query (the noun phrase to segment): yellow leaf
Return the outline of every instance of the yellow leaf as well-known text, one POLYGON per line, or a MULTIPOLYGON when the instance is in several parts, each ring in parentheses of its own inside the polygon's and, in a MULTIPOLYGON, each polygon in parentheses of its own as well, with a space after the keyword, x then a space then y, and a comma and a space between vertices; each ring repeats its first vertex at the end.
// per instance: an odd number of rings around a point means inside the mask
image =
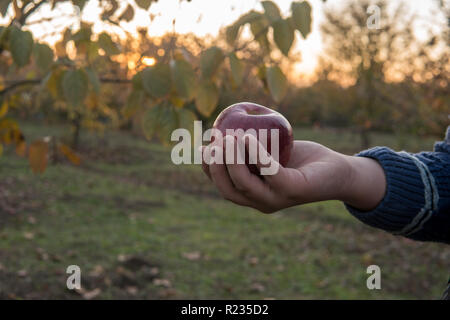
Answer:
POLYGON ((8 111, 9 107, 7 100, 5 100, 0 108, 0 118, 6 115, 8 111))
POLYGON ((209 117, 214 111, 216 109, 219 97, 219 93, 217 88, 213 82, 209 81, 204 82, 199 86, 195 102, 196 103, 196 107, 199 112, 206 117, 209 117))
POLYGON ((81 159, 80 158, 71 148, 64 144, 60 143, 58 146, 59 151, 73 164, 75 165, 79 165, 81 163, 81 159))
POLYGON ((28 156, 31 169, 32 169, 33 173, 43 173, 46 168, 48 160, 48 152, 49 148, 47 143, 41 140, 37 140, 30 144, 29 148, 29 152, 28 156))
POLYGON ((184 105, 184 100, 183 100, 176 96, 173 95, 169 97, 169 101, 176 107, 178 108, 182 108, 184 105))
POLYGON ((9 119, 1 119, 0 122, 0 141, 1 141, 6 144, 9 144, 14 141, 18 141, 14 138, 18 135, 16 135, 17 130, 20 133, 16 122, 9 119))
POLYGON ((25 141, 21 141, 16 145, 16 149, 15 150, 16 154, 22 157, 25 157, 26 153, 26 145, 25 141))
POLYGON ((53 98, 57 99, 61 97, 62 95, 62 90, 61 86, 62 78, 64 71, 61 69, 55 69, 51 74, 47 82, 47 88, 53 97, 53 98))
POLYGON ((55 43, 55 47, 56 53, 58 57, 65 57, 67 54, 66 49, 66 45, 63 41, 59 41, 55 43))

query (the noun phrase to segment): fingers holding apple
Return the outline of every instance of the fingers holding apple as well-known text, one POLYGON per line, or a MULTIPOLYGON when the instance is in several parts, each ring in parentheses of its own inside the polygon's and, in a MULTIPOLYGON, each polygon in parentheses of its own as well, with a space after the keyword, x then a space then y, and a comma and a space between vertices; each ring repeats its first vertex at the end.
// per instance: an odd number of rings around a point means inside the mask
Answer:
MULTIPOLYGON (((243 136, 249 134, 254 135, 257 139, 264 147, 280 164, 284 166, 288 163, 293 147, 293 134, 291 125, 285 117, 279 113, 269 108, 253 103, 247 102, 243 102, 229 106, 220 113, 214 123, 213 128, 219 130, 223 136, 232 135, 239 141, 243 136)), ((245 154, 245 162, 253 174, 261 174, 255 164, 249 162, 249 155, 245 154)))
POLYGON ((219 115, 214 124, 214 128, 218 130, 224 135, 220 141, 215 140, 208 146, 202 147, 203 159, 202 167, 205 173, 214 183, 223 197, 238 204, 255 208, 262 212, 271 213, 287 205, 283 194, 279 194, 284 188, 276 188, 277 184, 282 181, 285 174, 283 164, 287 163, 292 152, 293 142, 292 128, 285 118, 280 114, 268 108, 259 105, 248 103, 244 103, 230 106, 219 115), (220 159, 224 162, 218 163, 211 162, 210 154, 212 150, 219 151, 221 155, 215 155, 216 160, 220 159), (277 140, 273 140, 273 135, 269 132, 277 128, 277 140), (266 133, 264 141, 260 141, 262 129, 266 129, 266 133), (270 152, 274 150, 279 152, 274 159, 270 152), (234 130, 230 136, 228 129, 234 130), (236 134, 236 130, 241 130, 240 134, 236 134), (274 144, 279 144, 273 148, 274 144))

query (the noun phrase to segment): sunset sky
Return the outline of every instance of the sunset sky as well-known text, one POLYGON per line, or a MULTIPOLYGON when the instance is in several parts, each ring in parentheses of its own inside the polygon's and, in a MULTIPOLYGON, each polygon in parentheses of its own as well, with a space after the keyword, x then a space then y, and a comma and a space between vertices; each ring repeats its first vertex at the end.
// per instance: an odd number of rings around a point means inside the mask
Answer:
MULTIPOLYGON (((149 13, 142 10, 137 10, 134 18, 130 23, 122 22, 121 26, 129 32, 134 33, 137 27, 148 26, 150 35, 161 35, 168 31, 172 30, 172 21, 176 18, 175 30, 180 33, 192 32, 200 36, 208 34, 216 35, 221 27, 231 24, 242 14, 252 9, 261 11, 262 7, 259 0, 229 0, 225 1, 193 0, 191 2, 175 0, 161 0, 151 5, 150 14, 156 15, 152 23, 149 13)), ((325 4, 320 0, 310 0, 313 10, 313 29, 309 37, 305 40, 298 35, 293 51, 300 51, 304 60, 296 66, 299 74, 306 77, 313 72, 317 62, 317 58, 322 48, 319 27, 323 19, 323 6, 336 7, 345 0, 328 0, 325 4)), ((32 24, 29 28, 37 38, 41 38, 48 43, 53 43, 60 38, 59 31, 72 24, 77 29, 77 19, 73 18, 74 12, 73 6, 64 3, 57 5, 57 10, 51 11, 49 5, 44 5, 41 10, 32 16, 29 21, 36 21, 46 17, 57 16, 50 22, 32 24)), ((83 11, 82 20, 94 23, 94 32, 111 29, 111 25, 105 27, 98 18, 101 11, 96 0, 90 0, 83 11)), ((432 17, 431 10, 435 4, 433 0, 428 1, 406 1, 412 12, 424 17, 424 22, 432 17)), ((292 0, 275 0, 283 13, 288 13, 292 0)), ((123 9, 128 1, 119 1, 123 9)), ((0 23, 7 21, 9 17, 0 19, 0 23)), ((422 26, 418 25, 416 29, 419 34, 422 26)), ((113 29, 114 32, 120 33, 120 29, 113 29)), ((397 2, 401 0, 393 0, 390 2, 397 2)))

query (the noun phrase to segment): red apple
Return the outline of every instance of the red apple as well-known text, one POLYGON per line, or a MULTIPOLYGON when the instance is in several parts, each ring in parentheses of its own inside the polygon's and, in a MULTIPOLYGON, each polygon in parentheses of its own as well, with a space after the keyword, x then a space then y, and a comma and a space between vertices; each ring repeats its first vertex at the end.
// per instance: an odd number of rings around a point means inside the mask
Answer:
MULTIPOLYGON (((267 144, 263 141, 261 141, 269 153, 271 152, 271 136, 270 129, 279 129, 279 161, 282 166, 286 166, 289 160, 293 146, 293 134, 291 125, 285 117, 278 112, 264 106, 248 102, 240 102, 232 105, 223 110, 218 116, 213 125, 213 127, 219 130, 225 137, 226 129, 242 129, 245 131, 249 129, 255 129, 259 139, 259 129, 267 129, 267 144)), ((248 157, 246 157, 246 163, 252 173, 259 174, 259 171, 255 165, 248 163, 248 157)))

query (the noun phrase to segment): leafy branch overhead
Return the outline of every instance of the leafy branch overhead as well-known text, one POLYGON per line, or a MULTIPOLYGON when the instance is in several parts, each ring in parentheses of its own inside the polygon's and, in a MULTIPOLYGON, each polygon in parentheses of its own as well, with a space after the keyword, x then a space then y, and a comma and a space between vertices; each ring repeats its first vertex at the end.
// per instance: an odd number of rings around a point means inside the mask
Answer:
MULTIPOLYGON (((253 40, 259 44, 264 53, 269 54, 273 45, 269 40, 269 36, 271 33, 273 42, 283 55, 288 56, 295 40, 295 33, 297 29, 305 39, 311 31, 311 6, 307 1, 293 2, 290 9, 291 16, 287 17, 283 17, 277 5, 272 1, 262 1, 263 12, 252 11, 242 16, 234 23, 226 29, 226 40, 230 46, 235 46, 237 40, 241 31, 246 25, 250 25, 250 30, 253 35, 253 40)), ((287 82, 280 68, 276 68, 277 72, 272 72, 264 73, 264 81, 270 84, 269 91, 276 102, 280 102, 283 98, 287 88, 287 82), (278 89, 274 90, 275 85, 278 89)), ((240 72, 232 68, 233 78, 239 78, 239 75, 234 74, 240 72)), ((236 64, 236 60, 233 56, 233 61, 230 60, 230 64, 236 64)))
MULTIPOLYGON (((7 105, 21 86, 39 85, 39 90, 44 89, 54 101, 54 105, 64 109, 77 135, 81 125, 94 125, 97 118, 121 119, 127 121, 134 117, 139 117, 145 136, 150 139, 155 135, 164 143, 169 143, 171 130, 179 126, 186 126, 198 117, 207 118, 212 116, 218 105, 223 76, 228 77, 233 88, 241 87, 247 74, 253 68, 263 71, 260 77, 275 102, 281 102, 287 91, 287 80, 281 69, 271 58, 271 53, 277 48, 284 56, 288 56, 294 43, 296 29, 305 38, 311 30, 311 6, 305 1, 292 3, 289 17, 281 13, 277 5, 271 1, 262 1, 262 11, 251 10, 225 29, 226 48, 215 45, 205 46, 197 57, 187 53, 172 43, 161 58, 155 54, 152 63, 144 65, 127 65, 128 74, 135 74, 131 79, 122 76, 117 78, 104 76, 99 66, 115 61, 127 61, 126 53, 122 50, 122 41, 115 35, 109 32, 93 33, 92 24, 81 21, 78 29, 67 28, 53 47, 34 39, 32 33, 27 28, 28 18, 47 1, 15 1, 1 0, 0 15, 6 17, 8 12, 12 12, 12 21, 0 27, 0 52, 8 51, 12 59, 12 68, 19 71, 32 67, 34 76, 12 81, 0 78, 5 85, 0 88, 0 102, 7 105), (109 106, 103 97, 105 83, 130 84, 130 90, 126 102, 119 112, 109 106), (246 63, 241 53, 250 42, 257 43, 266 59, 262 66, 256 67, 246 63), (248 26, 253 36, 252 40, 239 39, 244 26, 248 26)), ((131 21, 139 10, 150 12, 154 0, 134 0, 124 4, 116 0, 98 1, 102 11, 99 16, 102 21, 116 25, 131 21)), ((49 152, 41 142, 29 146, 28 151, 35 172, 41 172, 46 166, 43 153, 49 152)), ((84 10, 87 0, 51 1, 51 10, 56 10, 56 2, 67 2, 84 10)), ((73 163, 79 163, 66 146, 59 146, 58 150, 73 163)), ((7 127, 14 135, 23 137, 17 125, 7 127)), ((7 117, 8 110, 4 107, 0 112, 0 119, 7 117)), ((23 139, 13 140, 9 140, 14 142, 23 149, 23 139)), ((0 146, 6 143, 5 135, 0 135, 0 146)), ((76 147, 76 138, 72 144, 76 147)))

